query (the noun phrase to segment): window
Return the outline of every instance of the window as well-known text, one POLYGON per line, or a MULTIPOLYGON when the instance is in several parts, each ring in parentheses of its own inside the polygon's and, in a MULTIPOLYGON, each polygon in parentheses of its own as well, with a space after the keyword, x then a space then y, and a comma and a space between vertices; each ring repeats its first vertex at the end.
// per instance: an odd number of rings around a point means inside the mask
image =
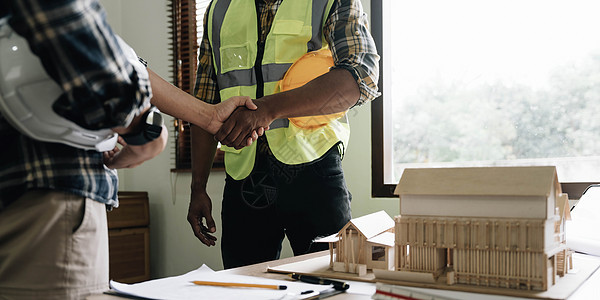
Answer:
MULTIPOLYGON (((173 84, 185 91, 189 93, 193 93, 193 85, 196 75, 198 51, 201 42, 203 31, 203 20, 204 14, 211 0, 169 0, 168 7, 170 14, 170 21, 169 28, 171 28, 172 64, 173 76, 174 80, 173 84)), ((171 170, 175 172, 181 171, 188 172, 191 168, 191 147, 190 124, 177 118, 174 125, 175 139, 175 167, 171 170)), ((213 164, 213 168, 223 168, 223 151, 217 151, 213 164)))
POLYGON ((596 36, 600 21, 594 13, 600 9, 600 2, 593 0, 560 1, 556 0, 513 0, 491 1, 469 0, 429 0, 419 1, 397 0, 373 0, 371 4, 372 29, 381 57, 380 89, 384 96, 372 104, 373 178, 373 196, 391 196, 404 168, 415 167, 498 166, 519 165, 556 165, 560 183, 600 182, 600 44, 596 36))

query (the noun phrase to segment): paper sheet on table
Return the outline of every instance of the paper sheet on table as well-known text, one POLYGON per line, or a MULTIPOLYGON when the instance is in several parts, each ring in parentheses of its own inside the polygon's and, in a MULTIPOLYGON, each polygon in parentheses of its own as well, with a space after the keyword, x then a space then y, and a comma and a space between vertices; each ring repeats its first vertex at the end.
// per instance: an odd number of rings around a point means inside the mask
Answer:
POLYGON ((246 300, 261 299, 294 299, 293 295, 300 295, 301 292, 311 290, 318 292, 330 288, 330 286, 308 284, 294 281, 276 280, 264 278, 248 276, 223 274, 215 272, 205 265, 183 275, 159 279, 133 284, 124 284, 110 280, 110 287, 118 293, 128 295, 149 299, 179 300, 182 299, 242 299, 246 300), (196 285, 190 282, 195 280, 263 284, 286 285, 287 290, 280 290, 257 288, 221 287, 196 285))
POLYGON ((576 251, 593 255, 600 256, 600 187, 590 187, 582 196, 571 212, 571 221, 567 221, 566 228, 566 238, 568 247, 576 251))

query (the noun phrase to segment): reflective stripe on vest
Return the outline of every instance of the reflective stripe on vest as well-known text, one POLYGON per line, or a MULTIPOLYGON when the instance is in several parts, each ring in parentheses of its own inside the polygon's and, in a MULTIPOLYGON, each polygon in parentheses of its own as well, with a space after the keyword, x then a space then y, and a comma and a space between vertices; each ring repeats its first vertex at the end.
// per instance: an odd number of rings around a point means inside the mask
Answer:
MULTIPOLYGON (((255 67, 257 55, 258 29, 255 0, 213 0, 208 17, 208 36, 213 52, 214 65, 221 98, 225 100, 233 96, 243 95, 256 99, 257 81, 255 67)), ((277 85, 291 65, 307 52, 320 49, 325 45, 322 28, 334 0, 284 0, 278 9, 265 42, 261 68, 265 96, 275 93, 277 85)), ((272 153, 281 162, 292 165, 309 162, 320 157, 339 141, 346 145, 349 138, 349 128, 346 117, 333 121, 328 125, 316 130, 309 130, 298 128, 287 119, 276 120, 270 125, 270 129, 265 133, 272 153)), ((239 150, 225 146, 220 147, 225 153, 225 164, 227 173, 234 179, 239 180, 248 176, 253 168, 256 151, 256 142, 252 145, 239 150)))
MULTIPOLYGON (((257 84, 256 75, 253 66, 251 69, 243 70, 234 70, 218 76, 219 89, 225 89, 235 87, 240 85, 247 86, 253 86, 257 84)), ((287 64, 274 64, 264 65, 261 67, 263 76, 265 82, 275 82, 280 80, 285 74, 292 64, 291 62, 287 64)))

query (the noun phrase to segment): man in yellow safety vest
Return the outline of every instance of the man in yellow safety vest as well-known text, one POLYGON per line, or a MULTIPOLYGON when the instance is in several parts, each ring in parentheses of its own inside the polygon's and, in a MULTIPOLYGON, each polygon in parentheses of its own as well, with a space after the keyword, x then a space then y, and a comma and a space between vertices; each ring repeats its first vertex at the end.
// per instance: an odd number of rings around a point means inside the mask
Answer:
POLYGON ((215 245, 216 226, 212 214, 212 202, 205 189, 218 140, 225 154, 226 180, 223 197, 221 250, 225 269, 279 258, 283 238, 287 236, 295 255, 321 250, 313 241, 317 237, 331 234, 339 230, 351 217, 350 205, 351 195, 346 186, 341 164, 341 158, 349 139, 350 128, 344 111, 377 98, 378 56, 359 0, 213 0, 206 12, 195 93, 197 98, 214 104, 234 96, 248 96, 255 100, 258 110, 237 109, 214 137, 197 127, 192 127, 192 192, 188 218, 195 235, 207 246, 215 245), (246 133, 261 127, 268 128, 263 137, 249 147, 245 147, 246 133))

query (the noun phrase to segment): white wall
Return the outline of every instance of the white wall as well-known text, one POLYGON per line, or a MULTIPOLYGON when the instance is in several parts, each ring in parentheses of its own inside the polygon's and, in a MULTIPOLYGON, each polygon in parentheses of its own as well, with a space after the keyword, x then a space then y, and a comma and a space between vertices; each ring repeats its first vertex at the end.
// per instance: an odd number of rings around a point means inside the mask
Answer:
MULTIPOLYGON (((148 191, 150 200, 151 274, 153 278, 181 274, 205 264, 216 270, 222 269, 219 246, 209 248, 200 243, 193 234, 186 219, 190 191, 191 174, 185 173, 170 173, 173 166, 173 147, 169 146, 162 154, 134 169, 119 171, 120 191, 148 191)), ((149 62, 149 67, 165 78, 169 78, 168 67, 169 66, 166 1, 120 0, 100 0, 107 12, 109 21, 115 31, 119 34, 135 49, 138 54, 149 62)), ((372 199, 371 194, 371 179, 370 172, 364 172, 371 169, 371 132, 370 104, 362 107, 354 109, 349 113, 352 134, 343 165, 347 179, 348 186, 353 195, 352 208, 354 218, 383 209, 392 217, 399 213, 398 199, 372 199)), ((211 173, 207 191, 213 200, 213 215, 217 224, 217 237, 219 234, 222 191, 225 176, 221 170, 211 173)), ((286 243, 282 256, 291 256, 291 250, 286 243)), ((365 11, 370 12, 370 0, 363 0, 365 11)))

